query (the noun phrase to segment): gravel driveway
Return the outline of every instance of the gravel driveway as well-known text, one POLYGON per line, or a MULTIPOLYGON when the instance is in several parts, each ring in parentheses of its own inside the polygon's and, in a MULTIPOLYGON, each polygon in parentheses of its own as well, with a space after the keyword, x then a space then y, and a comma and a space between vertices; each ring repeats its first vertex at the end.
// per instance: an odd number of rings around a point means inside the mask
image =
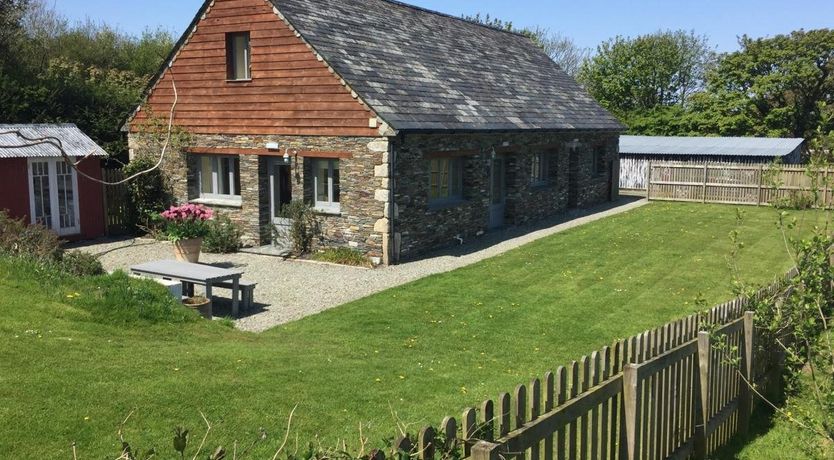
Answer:
MULTIPOLYGON (((302 261, 285 260, 277 257, 244 253, 225 255, 203 254, 200 262, 238 268, 245 272, 244 278, 259 283, 255 292, 256 305, 253 311, 243 312, 244 316, 236 321, 236 326, 242 330, 258 332, 320 312, 366 296, 434 274, 453 270, 505 252, 546 236, 645 205, 645 200, 636 201, 625 198, 616 203, 583 211, 576 211, 538 224, 534 227, 514 228, 489 234, 466 244, 429 255, 425 258, 395 266, 372 270, 302 261)), ((133 265, 154 260, 174 258, 170 244, 146 239, 129 239, 91 242, 77 248, 98 255, 107 270, 126 269, 133 265)), ((217 306, 221 314, 228 314, 228 305, 221 301, 217 306)), ((229 296, 228 291, 220 290, 219 294, 229 296)))

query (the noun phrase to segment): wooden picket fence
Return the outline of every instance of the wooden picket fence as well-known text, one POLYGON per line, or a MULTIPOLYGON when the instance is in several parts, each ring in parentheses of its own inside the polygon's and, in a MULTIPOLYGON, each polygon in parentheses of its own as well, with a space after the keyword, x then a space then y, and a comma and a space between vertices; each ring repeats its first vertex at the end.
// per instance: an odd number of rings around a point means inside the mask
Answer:
MULTIPOLYGON (((128 193, 126 185, 122 184, 118 185, 103 185, 105 227, 107 235, 121 235, 125 234, 129 231, 128 216, 128 193)), ((113 168, 102 168, 102 177, 105 182, 112 183, 123 180, 124 175, 121 169, 113 168)))
MULTIPOLYGON (((619 186, 621 191, 634 192, 645 195, 648 189, 649 183, 649 169, 653 164, 656 168, 660 165, 687 166, 696 171, 702 171, 705 165, 709 164, 712 169, 718 169, 723 166, 734 167, 744 167, 751 170, 758 170, 762 165, 761 160, 751 161, 713 161, 707 162, 698 160, 692 161, 668 161, 654 160, 647 158, 638 158, 627 156, 620 157, 620 173, 619 186)), ((768 164, 763 167, 767 168, 768 164)))
POLYGON ((801 201, 812 201, 809 205, 828 208, 834 205, 834 193, 830 182, 834 179, 834 169, 816 169, 809 173, 808 165, 777 165, 751 164, 650 162, 646 168, 647 198, 651 200, 733 204, 748 205, 772 205, 778 202, 801 201), (812 191, 819 191, 817 198, 813 196, 812 191))
MULTIPOLYGON (((753 312, 746 312, 750 299, 738 298, 712 308, 707 314, 696 314, 615 343, 534 380, 527 385, 518 385, 512 393, 503 393, 495 400, 484 401, 479 408, 466 408, 460 420, 447 416, 437 428, 423 427, 413 446, 410 436, 399 437, 392 449, 399 458, 435 459, 470 458, 477 460, 627 459, 706 458, 724 445, 734 436, 747 430, 754 399, 743 379, 765 388, 778 382, 781 359, 767 347, 754 348, 753 312), (733 362, 720 347, 711 342, 717 338, 728 347, 737 347, 740 363, 733 362)), ((796 272, 791 270, 785 277, 758 293, 756 297, 776 295, 796 272)), ((369 456, 374 460, 384 460, 386 454, 376 450, 369 456)))

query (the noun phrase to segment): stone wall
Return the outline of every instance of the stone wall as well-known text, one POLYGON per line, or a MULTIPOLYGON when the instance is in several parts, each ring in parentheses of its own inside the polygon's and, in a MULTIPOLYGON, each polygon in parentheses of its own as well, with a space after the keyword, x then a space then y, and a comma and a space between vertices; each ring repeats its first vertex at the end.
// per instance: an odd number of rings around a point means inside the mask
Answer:
MULTIPOLYGON (((489 230, 490 210, 490 170, 493 154, 505 160, 506 199, 504 225, 524 225, 563 212, 572 206, 585 207, 617 197, 618 157, 618 134, 607 132, 574 132, 566 133, 404 134, 392 138, 192 135, 185 147, 170 152, 163 166, 175 196, 180 202, 199 198, 196 155, 184 153, 185 148, 263 149, 269 141, 281 145, 280 157, 286 148, 299 151, 350 152, 351 158, 340 158, 341 209, 338 215, 319 214, 322 233, 317 245, 351 247, 364 253, 375 262, 384 263, 417 256, 431 250, 468 240, 489 230), (463 164, 463 201, 443 206, 429 204, 429 160, 431 156, 461 156, 463 164), (533 156, 538 153, 547 154, 547 180, 543 183, 532 183, 533 156), (604 148, 603 169, 594 168, 594 150, 604 148)), ((241 224, 247 245, 268 244, 270 235, 268 156, 240 155, 241 204, 233 206, 207 203, 241 224)), ((310 204, 313 200, 312 158, 301 155, 290 158, 293 199, 303 199, 310 204)), ((130 134, 131 155, 158 154, 142 134, 130 134)))
MULTIPOLYGON (((322 230, 318 244, 322 246, 344 246, 359 250, 376 262, 384 262, 383 250, 387 248, 388 230, 387 217, 388 195, 388 143, 386 139, 376 138, 301 136, 261 136, 191 135, 186 145, 169 152, 162 167, 175 198, 180 201, 197 201, 199 194, 197 155, 185 153, 186 148, 237 149, 263 149, 268 142, 279 143, 281 150, 275 154, 280 158, 287 147, 292 151, 333 152, 349 152, 352 158, 340 158, 341 209, 338 215, 318 215, 322 230)), ((214 209, 229 216, 243 228, 246 245, 267 244, 271 237, 270 225, 268 156, 240 155, 241 204, 235 205, 207 202, 214 209)), ((312 158, 292 155, 290 160, 293 199, 305 199, 307 203, 312 203, 312 158)), ((128 137, 132 157, 145 154, 159 155, 150 137, 132 132, 128 137)))
POLYGON ((572 132, 566 133, 422 134, 404 134, 394 140, 395 164, 394 205, 395 218, 393 230, 396 254, 401 260, 417 256, 429 250, 459 243, 458 237, 466 241, 489 230, 490 190, 490 166, 493 154, 504 159, 506 166, 506 202, 504 219, 505 225, 522 225, 568 210, 572 194, 576 207, 585 207, 617 197, 618 157, 618 132, 572 132), (462 156, 464 165, 463 200, 450 206, 436 207, 429 203, 429 156, 462 156), (541 152, 547 154, 547 182, 535 185, 532 180, 533 155, 541 152), (597 172, 594 167, 594 151, 597 146, 603 149, 604 168, 597 172), (575 172, 571 175, 570 153, 572 147, 576 152, 575 172))

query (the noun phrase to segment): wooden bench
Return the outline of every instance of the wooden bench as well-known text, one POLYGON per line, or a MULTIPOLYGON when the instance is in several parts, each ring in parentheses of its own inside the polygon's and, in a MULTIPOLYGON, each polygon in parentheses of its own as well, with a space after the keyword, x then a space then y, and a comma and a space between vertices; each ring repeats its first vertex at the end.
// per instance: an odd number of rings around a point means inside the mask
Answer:
MULTIPOLYGON (((254 291, 258 283, 240 279, 239 284, 239 288, 241 292, 241 302, 244 310, 251 310, 254 304, 254 291)), ((214 284, 215 287, 229 289, 233 289, 233 283, 230 281, 225 281, 214 284)))

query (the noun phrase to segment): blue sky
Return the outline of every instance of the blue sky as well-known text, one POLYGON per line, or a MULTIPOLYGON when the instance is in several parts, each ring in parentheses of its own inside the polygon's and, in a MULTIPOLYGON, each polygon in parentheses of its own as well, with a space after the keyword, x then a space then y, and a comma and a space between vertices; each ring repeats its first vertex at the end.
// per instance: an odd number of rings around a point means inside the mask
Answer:
MULTIPOLYGON (((731 51, 737 48, 737 36, 746 34, 757 37, 786 33, 799 28, 809 29, 831 27, 834 16, 834 0, 723 0, 692 1, 678 0, 622 0, 610 1, 588 0, 408 0, 413 4, 455 15, 483 12, 510 21, 519 26, 541 25, 573 38, 580 46, 594 48, 602 41, 616 35, 631 36, 663 29, 684 29, 707 35, 714 46, 720 51, 731 51)), ((134 0, 130 1, 96 0, 46 0, 54 3, 55 7, 72 20, 82 20, 87 17, 114 25, 129 33, 140 33, 144 28, 162 26, 177 35, 182 34, 203 0, 134 0)))

